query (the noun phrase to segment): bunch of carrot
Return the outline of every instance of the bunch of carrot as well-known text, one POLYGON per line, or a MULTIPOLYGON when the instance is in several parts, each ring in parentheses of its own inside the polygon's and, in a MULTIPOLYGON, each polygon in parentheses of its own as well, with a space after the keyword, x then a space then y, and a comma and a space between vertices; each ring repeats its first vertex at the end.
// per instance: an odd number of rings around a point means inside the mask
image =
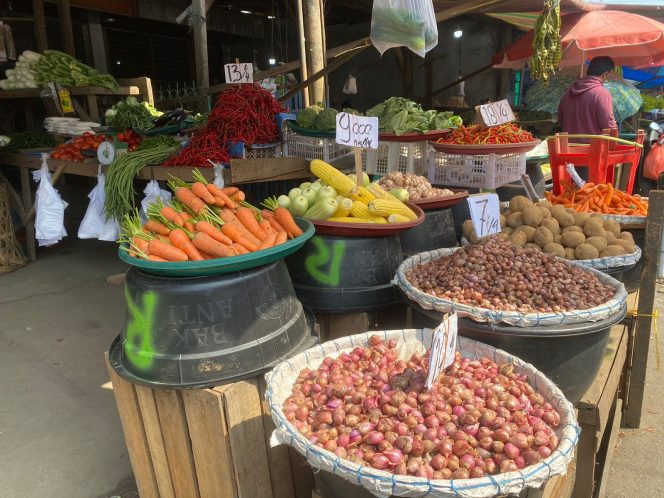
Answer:
POLYGON ((147 221, 142 224, 137 211, 125 217, 120 243, 133 257, 162 262, 199 261, 209 259, 229 257, 254 252, 281 244, 302 234, 289 211, 283 208, 261 211, 245 202, 245 194, 236 187, 220 188, 206 181, 196 169, 194 173, 196 181, 190 185, 176 178, 168 182, 176 197, 166 206, 160 201, 150 205, 147 211, 147 221))
POLYGON ((637 195, 630 195, 616 188, 611 184, 600 184, 586 183, 582 188, 577 188, 566 181, 562 181, 563 194, 556 196, 550 192, 546 192, 546 198, 550 203, 563 205, 574 209, 578 212, 586 212, 630 216, 647 216, 648 208, 647 200, 637 195))

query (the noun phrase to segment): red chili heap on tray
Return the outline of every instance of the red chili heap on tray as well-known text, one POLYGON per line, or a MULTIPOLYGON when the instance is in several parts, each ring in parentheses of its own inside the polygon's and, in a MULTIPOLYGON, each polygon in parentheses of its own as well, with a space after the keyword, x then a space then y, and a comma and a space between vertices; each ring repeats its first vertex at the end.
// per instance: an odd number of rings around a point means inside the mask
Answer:
POLYGON ((190 143, 180 153, 166 161, 162 166, 209 167, 213 165, 209 162, 222 163, 229 161, 228 145, 242 142, 248 145, 270 143, 277 140, 279 133, 274 116, 284 110, 277 100, 266 90, 257 85, 243 84, 232 87, 220 94, 205 126, 193 136, 190 143))
POLYGON ((467 126, 462 126, 437 141, 437 143, 445 144, 466 145, 493 144, 506 144, 532 142, 536 140, 531 133, 521 129, 514 123, 509 123, 499 126, 485 128, 478 125, 467 126))

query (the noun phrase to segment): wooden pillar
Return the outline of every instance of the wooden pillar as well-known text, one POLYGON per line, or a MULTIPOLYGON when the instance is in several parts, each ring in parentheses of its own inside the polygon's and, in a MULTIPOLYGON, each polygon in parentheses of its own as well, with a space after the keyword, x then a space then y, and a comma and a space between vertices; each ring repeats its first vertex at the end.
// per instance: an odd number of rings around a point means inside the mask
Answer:
POLYGON ((90 44, 92 53, 93 67, 103 73, 108 73, 108 64, 106 54, 106 46, 104 36, 103 28, 99 20, 90 20, 88 24, 90 44))
MULTIPOLYGON (((306 18, 306 31, 308 43, 308 47, 309 73, 316 73, 322 70, 325 65, 325 48, 323 42, 322 30, 324 29, 321 24, 322 16, 319 0, 305 0, 306 18)), ((323 79, 319 79, 312 83, 311 88, 310 98, 312 102, 322 102, 325 98, 325 83, 323 79)))
MULTIPOLYGON (((506 98, 510 90, 510 81, 511 69, 502 69, 500 71, 498 92, 497 96, 498 100, 506 98)), ((500 49, 507 47, 512 41, 512 28, 508 25, 500 27, 500 34, 501 44, 500 49)))
POLYGON ((58 13, 60 21, 60 25, 63 42, 63 48, 65 52, 75 57, 75 50, 73 30, 70 7, 70 0, 58 0, 58 13))
POLYGON ((430 52, 426 54, 424 66, 425 70, 425 92, 424 107, 427 109, 431 109, 433 105, 433 62, 431 58, 430 52))
MULTIPOLYGON (((304 23, 303 4, 302 0, 297 0, 297 14, 298 28, 299 50, 300 58, 301 80, 303 82, 308 78, 307 61, 306 41, 304 27, 304 23)), ((306 109, 310 104, 309 99, 309 91, 308 87, 303 87, 303 105, 306 109)))
POLYGON ((195 57, 196 65, 196 74, 197 84, 201 90, 207 90, 209 87, 209 75, 208 58, 207 35, 205 0, 192 0, 192 4, 191 15, 193 20, 192 25, 194 40, 195 57))
POLYGON ((402 84, 402 92, 404 97, 412 99, 413 95, 413 79, 412 56, 412 52, 404 47, 401 47, 397 49, 401 55, 400 60, 402 67, 402 73, 403 77, 402 84))
POLYGON ((34 29, 37 46, 37 50, 42 53, 48 48, 46 27, 45 25, 44 4, 43 0, 33 0, 34 29))

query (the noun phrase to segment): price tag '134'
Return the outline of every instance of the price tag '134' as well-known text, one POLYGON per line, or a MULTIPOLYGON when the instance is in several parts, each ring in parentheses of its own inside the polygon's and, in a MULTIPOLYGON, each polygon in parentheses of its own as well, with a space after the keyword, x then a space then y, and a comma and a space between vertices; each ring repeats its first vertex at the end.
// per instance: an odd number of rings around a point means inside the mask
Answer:
POLYGON ((500 218, 499 199, 497 194, 492 193, 488 194, 478 194, 469 196, 467 200, 469 205, 471 218, 476 235, 480 238, 500 232, 500 218))
POLYGON ((336 143, 353 147, 377 149, 378 145, 378 118, 359 116, 340 111, 336 116, 336 143))
POLYGON ((434 330, 433 334, 430 358, 429 363, 429 370, 425 385, 426 389, 430 389, 433 383, 443 371, 453 363, 455 354, 457 347, 457 338, 458 318, 456 313, 452 313, 446 317, 440 325, 434 330))
POLYGON ((232 63, 224 65, 225 81, 227 84, 248 83, 253 83, 253 67, 252 63, 232 63))

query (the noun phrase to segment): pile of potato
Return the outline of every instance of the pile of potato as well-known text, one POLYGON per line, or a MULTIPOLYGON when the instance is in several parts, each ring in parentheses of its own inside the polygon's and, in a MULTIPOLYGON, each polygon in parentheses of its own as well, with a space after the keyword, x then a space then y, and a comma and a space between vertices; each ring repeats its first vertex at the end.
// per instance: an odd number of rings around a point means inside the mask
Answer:
MULTIPOLYGON (((585 260, 630 254, 637 250, 631 233, 621 231, 620 225, 612 220, 604 220, 600 214, 578 213, 573 209, 558 205, 553 205, 546 201, 540 201, 536 205, 525 196, 516 196, 509 202, 509 210, 501 215, 501 232, 498 237, 509 242, 517 247, 535 249, 570 260, 585 260)), ((478 240, 471 220, 466 220, 462 227, 464 236, 473 244, 478 240)))

